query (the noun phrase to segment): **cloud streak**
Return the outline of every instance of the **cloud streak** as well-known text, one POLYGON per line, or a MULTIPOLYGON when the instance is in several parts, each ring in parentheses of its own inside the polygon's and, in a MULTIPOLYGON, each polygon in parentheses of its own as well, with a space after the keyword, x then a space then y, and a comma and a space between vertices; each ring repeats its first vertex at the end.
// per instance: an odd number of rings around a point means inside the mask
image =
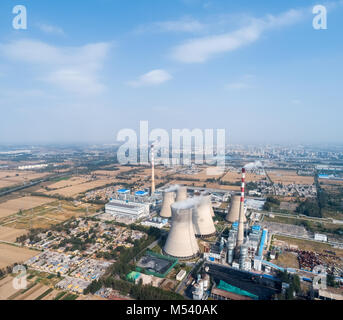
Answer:
POLYGON ((4 56, 8 61, 16 63, 22 63, 35 70, 34 78, 71 93, 87 95, 92 94, 99 94, 105 90, 105 85, 99 81, 99 73, 102 68, 111 45, 108 43, 95 43, 77 47, 59 47, 51 45, 41 41, 26 39, 24 40, 18 40, 4 44, 0 44, 0 55, 4 56))
POLYGON ((128 85, 132 87, 155 86, 160 85, 172 79, 172 75, 171 75, 166 71, 162 69, 157 69, 149 72, 140 76, 137 80, 133 81, 127 82, 128 85))
POLYGON ((220 54, 233 51, 256 42, 261 37, 263 33, 274 28, 295 24, 301 20, 304 14, 304 10, 290 10, 277 16, 269 15, 264 18, 258 19, 250 19, 250 22, 246 25, 234 31, 226 33, 213 35, 191 39, 173 48, 171 54, 172 59, 185 63, 202 63, 220 54))
POLYGON ((63 35, 65 34, 63 29, 59 27, 47 24, 41 23, 42 24, 38 24, 38 28, 43 32, 47 34, 63 35))

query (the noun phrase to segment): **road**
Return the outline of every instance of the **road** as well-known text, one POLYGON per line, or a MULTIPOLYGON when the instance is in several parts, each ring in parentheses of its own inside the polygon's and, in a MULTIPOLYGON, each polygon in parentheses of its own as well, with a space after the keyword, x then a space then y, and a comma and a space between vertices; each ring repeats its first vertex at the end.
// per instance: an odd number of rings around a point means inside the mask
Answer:
POLYGON ((180 293, 183 290, 191 275, 196 266, 197 266, 201 263, 202 263, 203 260, 199 260, 198 263, 194 264, 193 267, 186 277, 184 278, 178 286, 175 291, 176 293, 180 293))

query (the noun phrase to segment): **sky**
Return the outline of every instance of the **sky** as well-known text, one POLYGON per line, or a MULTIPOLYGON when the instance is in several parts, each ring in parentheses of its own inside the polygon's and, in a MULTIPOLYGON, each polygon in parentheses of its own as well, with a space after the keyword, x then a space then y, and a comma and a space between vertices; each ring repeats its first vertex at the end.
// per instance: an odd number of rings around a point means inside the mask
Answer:
POLYGON ((51 0, 0 0, 0 144, 77 143, 115 143, 118 131, 125 128, 138 129, 140 121, 149 120, 149 129, 226 129, 227 143, 342 143, 343 93, 342 87, 343 61, 343 1, 301 0, 276 1, 230 0, 87 0, 80 1, 51 0), (12 11, 16 4, 25 5, 27 12, 27 30, 14 30, 12 23, 15 16, 12 11), (317 30, 313 27, 313 7, 319 4, 327 8, 327 29, 317 30))

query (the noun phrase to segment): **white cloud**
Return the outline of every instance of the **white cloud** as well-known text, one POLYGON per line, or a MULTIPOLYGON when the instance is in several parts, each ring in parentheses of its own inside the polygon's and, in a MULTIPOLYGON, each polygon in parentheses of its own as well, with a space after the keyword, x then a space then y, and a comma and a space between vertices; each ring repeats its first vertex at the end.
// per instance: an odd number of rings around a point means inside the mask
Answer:
POLYGON ((250 19, 249 23, 232 32, 208 36, 189 40, 184 43, 173 48, 172 49, 171 57, 178 61, 186 63, 202 63, 219 54, 236 50, 244 46, 248 45, 257 41, 265 31, 278 27, 294 24, 302 18, 304 13, 303 10, 291 10, 277 16, 269 15, 262 19, 250 19))
POLYGON ((252 80, 256 77, 255 76, 250 74, 246 74, 246 75, 241 76, 239 80, 229 83, 225 85, 225 88, 229 90, 238 90, 250 88, 252 88, 255 86, 252 84, 252 80))
POLYGON ((190 32, 190 33, 194 32, 198 32, 204 30, 205 26, 205 25, 196 20, 190 19, 181 19, 183 20, 168 21, 162 22, 158 22, 154 24, 157 28, 163 31, 178 32, 190 32))
POLYGON ((206 25, 190 17, 185 17, 179 20, 161 21, 152 23, 147 25, 141 26, 136 30, 138 33, 149 32, 175 32, 194 33, 203 31, 206 29, 206 25))
POLYGON ((102 68, 110 47, 110 43, 97 43, 76 47, 59 47, 35 40, 19 40, 4 44, 0 44, 0 54, 9 60, 16 63, 20 62, 33 67, 35 73, 34 78, 38 79, 59 88, 69 92, 87 95, 101 93, 106 88, 98 79, 99 72, 102 68))
POLYGON ((137 80, 128 82, 127 84, 133 87, 150 86, 154 86, 162 84, 172 79, 172 76, 166 71, 161 69, 157 69, 149 72, 139 77, 137 80))
POLYGON ((50 34, 60 35, 64 35, 64 30, 62 28, 55 26, 47 24, 41 23, 42 24, 38 24, 39 29, 45 33, 50 34))

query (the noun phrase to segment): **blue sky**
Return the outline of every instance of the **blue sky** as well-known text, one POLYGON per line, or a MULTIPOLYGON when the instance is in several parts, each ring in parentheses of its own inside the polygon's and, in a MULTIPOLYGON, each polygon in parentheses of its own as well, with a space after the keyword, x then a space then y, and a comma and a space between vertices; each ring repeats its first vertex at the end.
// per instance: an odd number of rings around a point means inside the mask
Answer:
POLYGON ((343 2, 338 0, 329 2, 304 0, 273 1, 187 0, 92 0, 76 1, 16 0, 1 0, 0 5, 0 108, 1 114, 0 143, 98 142, 115 143, 116 133, 123 128, 137 129, 140 120, 149 120, 150 128, 202 128, 226 128, 228 143, 341 143, 343 138, 342 121, 342 106, 343 96, 342 83, 343 65, 342 60, 343 2), (12 9, 17 3, 27 7, 28 30, 14 30, 12 26, 12 9), (315 30, 312 26, 312 7, 317 4, 325 5, 328 11, 327 30, 315 30))

